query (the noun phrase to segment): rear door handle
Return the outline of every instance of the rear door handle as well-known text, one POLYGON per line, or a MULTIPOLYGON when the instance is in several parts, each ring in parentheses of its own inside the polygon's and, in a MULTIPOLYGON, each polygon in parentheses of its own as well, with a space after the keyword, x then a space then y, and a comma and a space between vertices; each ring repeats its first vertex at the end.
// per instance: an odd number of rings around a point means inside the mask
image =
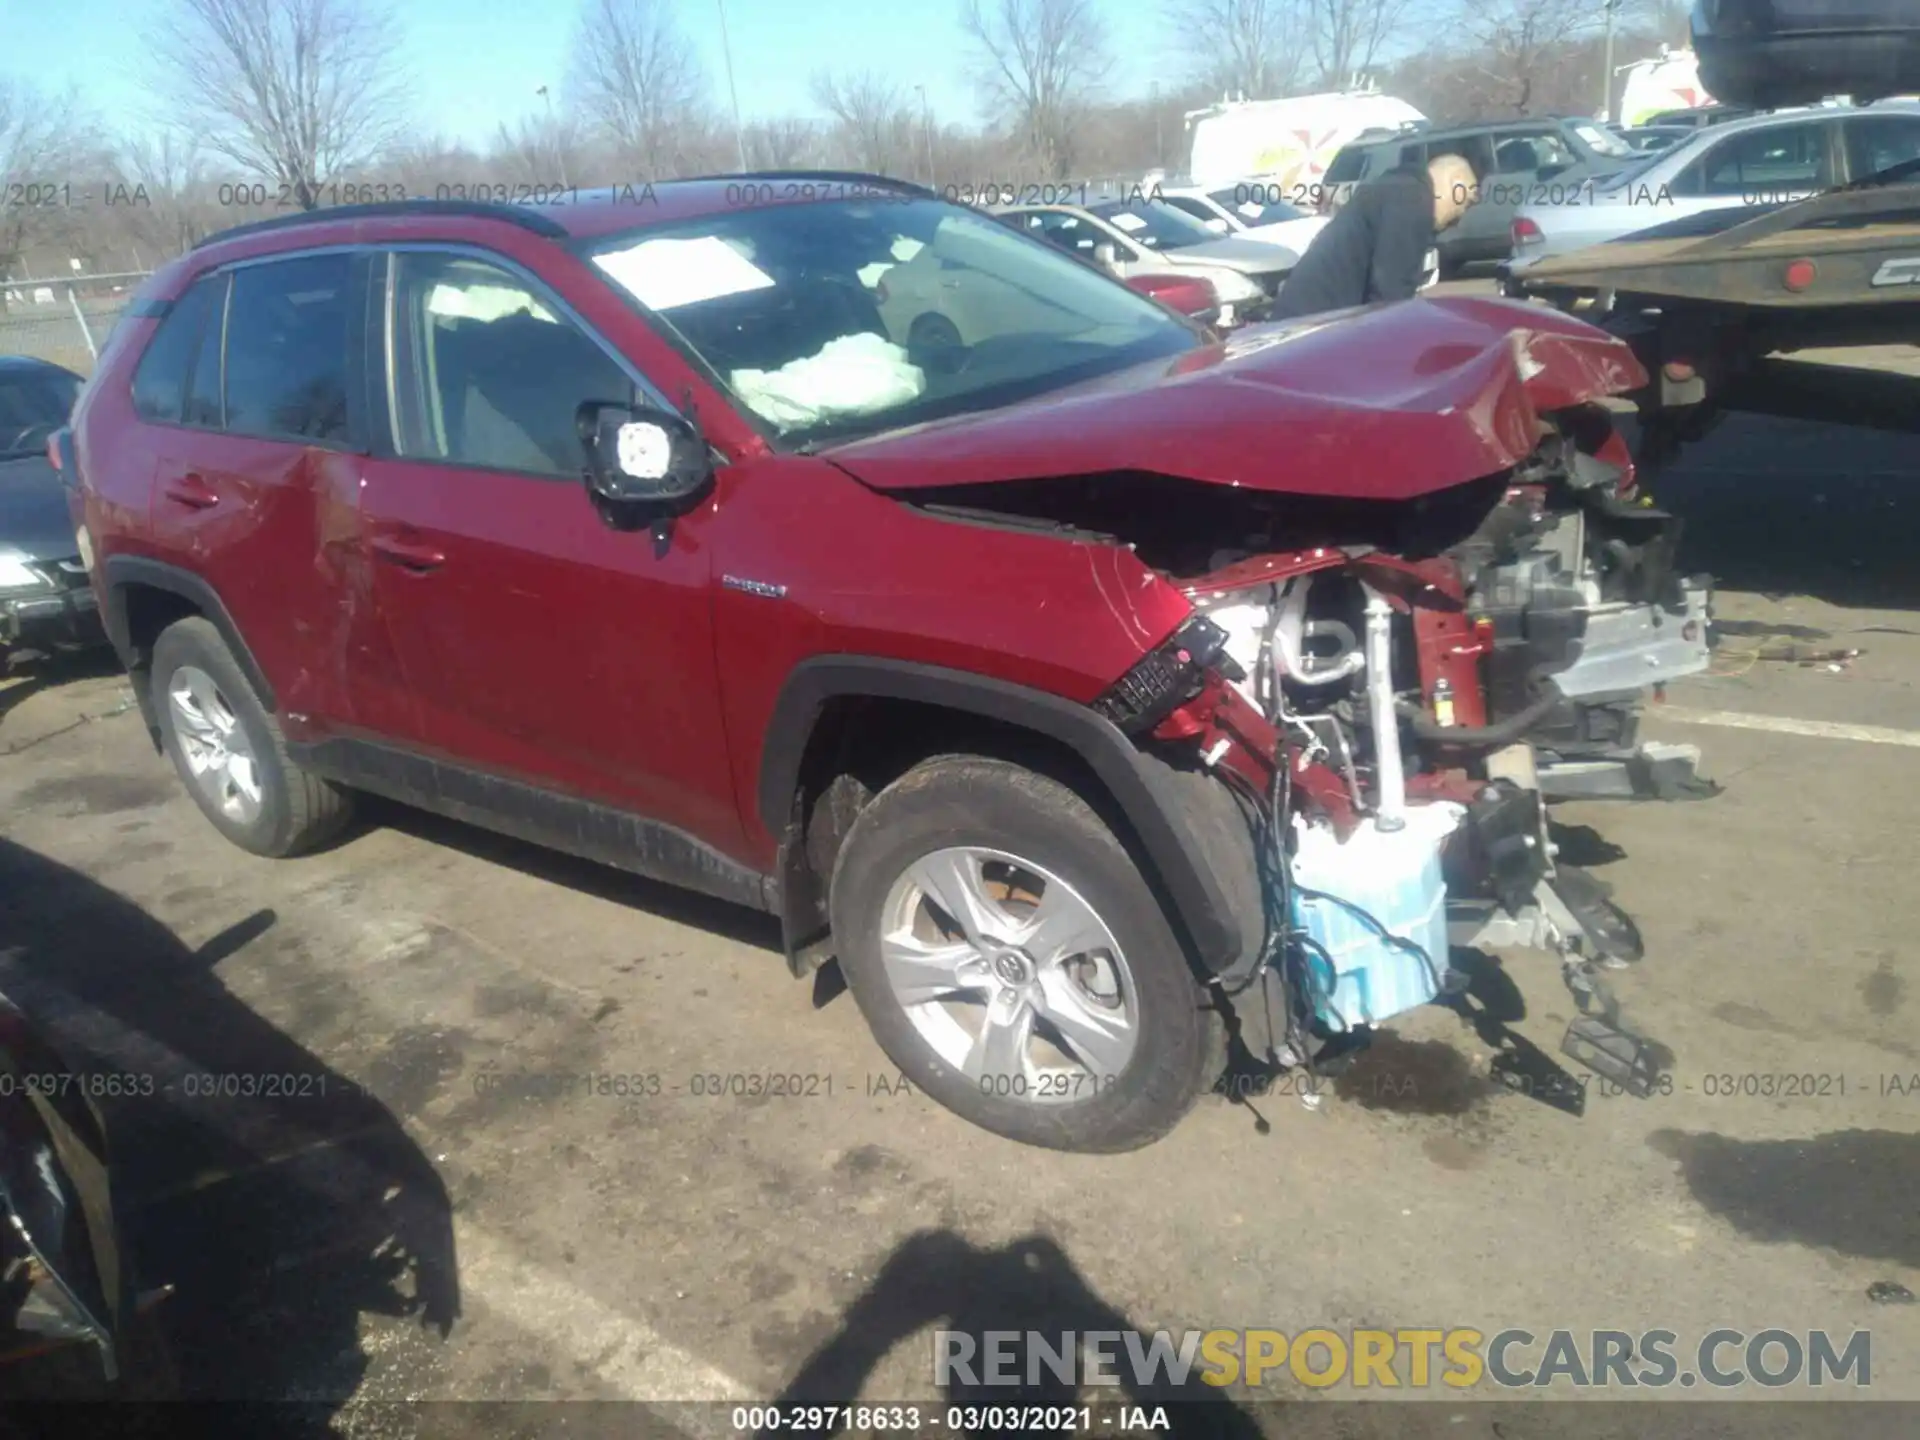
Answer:
POLYGON ((422 542, 412 542, 385 536, 377 536, 370 542, 374 552, 384 560, 415 573, 423 573, 436 569, 446 562, 444 552, 422 542))
POLYGON ((163 484, 163 494, 169 499, 194 509, 204 509, 217 505, 219 498, 217 493, 197 472, 188 472, 163 484))

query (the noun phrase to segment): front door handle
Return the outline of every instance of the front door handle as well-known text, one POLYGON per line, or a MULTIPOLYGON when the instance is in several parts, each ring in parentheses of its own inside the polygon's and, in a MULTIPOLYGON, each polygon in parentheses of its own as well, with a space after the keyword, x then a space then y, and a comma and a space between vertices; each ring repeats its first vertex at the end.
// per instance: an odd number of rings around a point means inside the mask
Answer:
POLYGON ((443 552, 423 542, 408 541, 386 536, 376 536, 371 543, 374 552, 383 559, 414 573, 423 573, 436 569, 445 563, 445 556, 443 552))
POLYGON ((204 509, 217 505, 219 498, 217 493, 197 472, 188 472, 163 484, 163 494, 169 499, 193 509, 204 509))

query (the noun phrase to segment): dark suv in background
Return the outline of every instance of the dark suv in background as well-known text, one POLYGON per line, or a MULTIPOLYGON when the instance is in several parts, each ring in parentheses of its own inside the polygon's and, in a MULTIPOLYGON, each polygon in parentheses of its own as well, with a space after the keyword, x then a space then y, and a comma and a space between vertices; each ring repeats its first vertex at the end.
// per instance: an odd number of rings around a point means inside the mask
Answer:
POLYGON ((1585 118, 1542 118, 1408 131, 1358 140, 1340 149, 1325 176, 1332 207, 1343 203, 1355 186, 1405 163, 1424 164, 1442 155, 1459 155, 1470 163, 1479 182, 1472 206, 1457 224, 1437 238, 1442 277, 1458 274, 1464 265, 1506 259, 1511 251, 1510 228, 1514 214, 1523 204, 1578 203, 1585 182, 1617 170, 1638 158, 1638 152, 1602 124, 1585 118))

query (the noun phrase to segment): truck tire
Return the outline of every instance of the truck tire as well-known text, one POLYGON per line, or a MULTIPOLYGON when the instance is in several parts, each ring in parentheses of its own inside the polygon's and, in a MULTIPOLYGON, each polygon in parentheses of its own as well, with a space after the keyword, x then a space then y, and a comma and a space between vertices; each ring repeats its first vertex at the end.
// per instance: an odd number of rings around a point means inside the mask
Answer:
POLYGON ((262 704, 215 625, 195 615, 176 622, 163 631, 154 646, 151 679, 164 748, 197 805, 218 830, 241 849, 267 857, 287 857, 315 848, 339 833, 351 817, 349 794, 300 768, 289 758, 279 724, 262 704))
POLYGON ((829 903, 837 952, 846 980, 882 1049, 905 1076, 955 1113, 989 1131, 1023 1143, 1070 1151, 1114 1152, 1140 1148, 1170 1131, 1212 1080, 1218 1021, 1154 893, 1119 840, 1083 797, 1061 782, 1004 760, 946 755, 921 763, 875 797, 851 827, 834 865, 829 903))

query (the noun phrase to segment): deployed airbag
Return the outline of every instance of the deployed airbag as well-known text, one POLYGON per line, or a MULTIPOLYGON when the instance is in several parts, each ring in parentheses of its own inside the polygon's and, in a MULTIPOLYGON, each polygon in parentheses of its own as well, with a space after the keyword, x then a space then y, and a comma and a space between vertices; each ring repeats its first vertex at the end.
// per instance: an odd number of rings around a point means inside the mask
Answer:
POLYGON ((755 412, 782 428, 813 425, 837 418, 887 410, 917 398, 925 390, 925 372, 908 362, 905 350, 875 333, 860 333, 831 340, 818 353, 791 362, 775 370, 739 369, 728 378, 737 396, 755 412))

